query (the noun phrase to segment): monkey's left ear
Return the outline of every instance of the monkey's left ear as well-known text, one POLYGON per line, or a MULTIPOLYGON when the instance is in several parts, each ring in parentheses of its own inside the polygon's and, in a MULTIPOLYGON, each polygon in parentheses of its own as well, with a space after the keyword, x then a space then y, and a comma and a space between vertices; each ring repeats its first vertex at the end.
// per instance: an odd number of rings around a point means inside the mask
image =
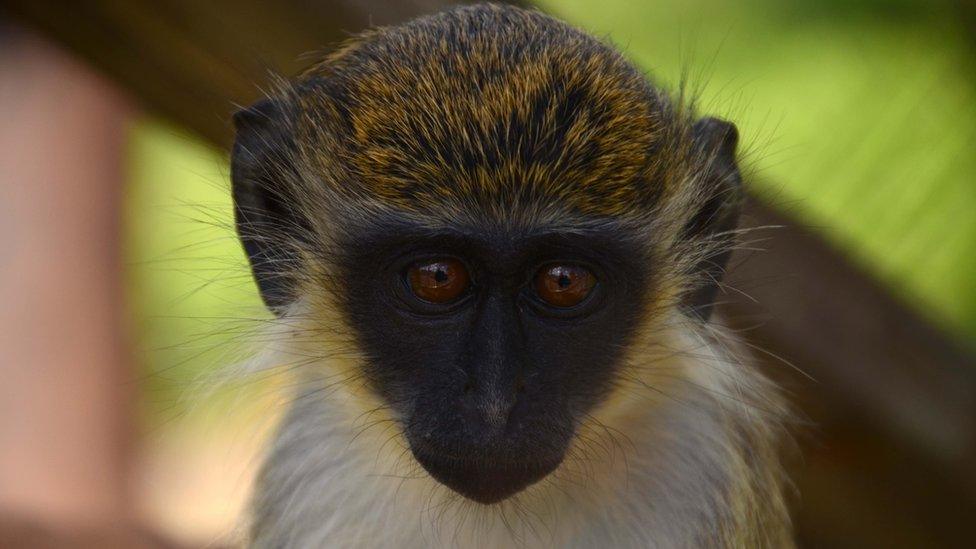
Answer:
POLYGON ((704 172, 700 179, 703 196, 699 210, 685 226, 683 234, 687 241, 705 243, 704 254, 694 268, 693 278, 699 281, 683 298, 682 306, 689 314, 707 321, 713 308, 715 297, 735 240, 733 231, 737 226, 743 195, 741 175, 736 162, 736 149, 738 142, 738 132, 734 124, 714 118, 703 118, 695 123, 692 129, 695 151, 704 172))

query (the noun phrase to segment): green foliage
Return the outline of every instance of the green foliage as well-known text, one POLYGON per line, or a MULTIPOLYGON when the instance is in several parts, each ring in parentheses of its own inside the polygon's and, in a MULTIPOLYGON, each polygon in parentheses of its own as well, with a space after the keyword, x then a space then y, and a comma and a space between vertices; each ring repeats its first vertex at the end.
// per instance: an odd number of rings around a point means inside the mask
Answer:
POLYGON ((865 1, 839 2, 753 0, 746 2, 696 1, 548 0, 541 3, 547 10, 610 39, 663 84, 676 89, 683 80, 691 93, 699 94, 699 110, 735 119, 744 137, 746 158, 756 190, 823 233, 927 316, 965 338, 976 337, 976 101, 973 56, 962 27, 950 12, 933 3, 865 1))
POLYGON ((142 360, 147 370, 148 412, 158 417, 181 413, 193 399, 193 383, 238 359, 238 351, 255 322, 268 318, 246 265, 246 259, 234 233, 227 158, 199 140, 153 120, 143 120, 134 127, 131 137, 127 248, 130 292, 142 360))

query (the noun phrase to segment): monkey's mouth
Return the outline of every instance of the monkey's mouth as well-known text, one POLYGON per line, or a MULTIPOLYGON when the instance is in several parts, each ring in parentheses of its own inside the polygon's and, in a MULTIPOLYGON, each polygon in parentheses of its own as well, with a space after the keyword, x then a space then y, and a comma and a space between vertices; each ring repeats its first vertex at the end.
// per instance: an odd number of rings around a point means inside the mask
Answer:
POLYGON ((431 476, 441 483, 467 498, 486 505, 497 503, 514 495, 542 479, 555 470, 563 460, 562 456, 518 462, 502 459, 493 459, 481 456, 474 458, 448 456, 423 449, 414 449, 413 454, 417 460, 431 476))

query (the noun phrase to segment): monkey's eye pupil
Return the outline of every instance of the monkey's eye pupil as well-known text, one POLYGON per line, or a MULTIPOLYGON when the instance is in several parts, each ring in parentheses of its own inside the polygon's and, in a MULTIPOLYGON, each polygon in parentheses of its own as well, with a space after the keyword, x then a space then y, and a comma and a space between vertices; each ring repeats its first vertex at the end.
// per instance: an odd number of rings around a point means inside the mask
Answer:
POLYGON ((470 278, 467 270, 462 262, 453 258, 442 258, 444 259, 426 260, 413 264, 408 270, 407 277, 411 290, 415 296, 425 301, 433 303, 448 303, 459 298, 469 286, 470 278))
POLYGON ((535 277, 534 283, 536 295, 551 306, 563 308, 571 307, 580 303, 589 295, 596 283, 596 276, 583 266, 568 264, 550 264, 541 268, 535 277))

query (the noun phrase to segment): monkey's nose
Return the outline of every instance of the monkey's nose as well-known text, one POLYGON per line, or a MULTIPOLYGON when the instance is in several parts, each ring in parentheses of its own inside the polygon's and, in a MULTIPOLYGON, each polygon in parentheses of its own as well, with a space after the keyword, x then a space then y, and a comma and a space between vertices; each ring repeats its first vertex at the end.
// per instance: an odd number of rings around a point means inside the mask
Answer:
POLYGON ((475 382, 469 382, 465 387, 464 393, 461 397, 460 407, 468 429, 479 438, 495 439, 504 433, 511 420, 521 392, 521 384, 517 383, 510 387, 502 388, 496 384, 486 385, 480 385, 475 382))

